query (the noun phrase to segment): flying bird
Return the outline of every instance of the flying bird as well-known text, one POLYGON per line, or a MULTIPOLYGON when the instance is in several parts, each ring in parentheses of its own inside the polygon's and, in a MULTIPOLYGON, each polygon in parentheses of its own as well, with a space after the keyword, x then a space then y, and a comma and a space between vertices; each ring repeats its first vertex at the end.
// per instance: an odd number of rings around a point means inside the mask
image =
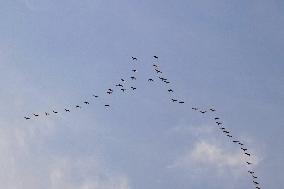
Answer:
POLYGON ((203 114, 207 112, 208 111, 201 111, 199 112, 203 114))
POLYGON ((163 81, 167 84, 171 83, 168 81, 167 81, 163 81))
POLYGON ((32 119, 29 117, 23 117, 27 120, 32 119))
POLYGON ((150 78, 149 77, 148 81, 153 82, 154 80, 150 78))
POLYGON ((45 111, 45 115, 48 116, 50 114, 46 112, 45 111))
POLYGON ((124 88, 120 89, 124 92, 127 90, 124 88))
POLYGON ((96 98, 98 98, 100 96, 94 95, 92 95, 96 98))
POLYGON ((232 135, 226 135, 231 138, 232 138, 232 135))
POLYGON ((260 187, 256 186, 256 189, 260 189, 260 187))
POLYGON ((132 57, 132 60, 137 60, 137 58, 136 57, 132 57))
POLYGON ((89 104, 89 102, 87 101, 83 102, 86 104, 89 104))
POLYGON ((168 79, 161 77, 158 78, 162 80, 162 81, 166 81, 168 79))
POLYGON ((215 122, 218 124, 216 125, 221 125, 223 123, 219 122, 215 122))
POLYGON ((66 112, 70 112, 70 110, 69 109, 65 109, 66 112))
POLYGON ((172 99, 171 98, 172 102, 177 102, 177 100, 176 99, 172 99))
POLYGON ((158 59, 158 56, 152 56, 156 59, 158 59))
POLYGON ((251 155, 248 153, 244 153, 249 156, 251 155))
POLYGON ((217 110, 211 108, 210 110, 213 112, 217 110))
POLYGON ((251 171, 247 171, 251 174, 254 174, 256 172, 251 171))
POLYGON ((133 80, 136 80, 136 77, 133 76, 129 77, 133 80))
POLYGON ((180 104, 184 104, 186 102, 183 101, 179 101, 180 104))
POLYGON ((238 144, 242 146, 245 145, 243 143, 239 142, 238 144))
POLYGON ((105 107, 110 107, 110 105, 109 104, 105 104, 105 107))
POLYGON ((240 141, 235 140, 232 142, 237 143, 240 141))
POLYGON ((81 108, 82 107, 78 105, 74 106, 77 108, 81 108))
POLYGON ((125 82, 125 80, 121 78, 121 81, 124 82, 125 82))
POLYGON ((244 151, 247 151, 247 149, 245 148, 240 148, 244 151))
POLYGON ((217 120, 221 119, 218 117, 213 118, 216 120, 217 120))
POLYGON ((107 90, 113 92, 113 89, 110 88, 107 90))
POLYGON ((259 184, 259 183, 255 181, 252 182, 257 185, 259 184))
POLYGON ((247 162, 245 162, 249 165, 251 165, 253 163, 247 162))
POLYGON ((156 69, 154 70, 158 73, 162 73, 160 70, 156 69))
POLYGON ((137 72, 137 70, 135 69, 133 69, 132 72, 137 72))
POLYGON ((53 113, 57 114, 58 112, 53 110, 53 113))
POLYGON ((118 84, 115 86, 119 87, 123 87, 123 85, 122 84, 118 84))
POLYGON ((136 87, 131 87, 132 90, 136 90, 136 87))
POLYGON ((255 179, 256 179, 259 178, 253 175, 251 176, 255 179))
POLYGON ((37 114, 32 114, 36 117, 40 115, 37 114))
POLYGON ((112 91, 108 91, 105 93, 112 94, 112 91))
POLYGON ((168 89, 168 92, 173 92, 173 90, 172 89, 168 89))
POLYGON ((157 64, 153 64, 153 68, 154 67, 158 68, 158 65, 157 64))
POLYGON ((199 109, 194 107, 192 109, 196 111, 199 109))

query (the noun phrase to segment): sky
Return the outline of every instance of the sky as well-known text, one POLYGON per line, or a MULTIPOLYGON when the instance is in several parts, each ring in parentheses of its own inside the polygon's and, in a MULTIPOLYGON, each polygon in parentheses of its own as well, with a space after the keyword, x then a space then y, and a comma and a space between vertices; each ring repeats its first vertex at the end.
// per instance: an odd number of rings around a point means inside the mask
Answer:
POLYGON ((229 129, 237 139, 243 141, 252 154, 253 167, 263 188, 276 189, 283 187, 284 151, 284 109, 284 53, 284 2, 279 0, 241 0, 237 1, 185 0, 158 0, 154 1, 122 0, 118 1, 98 0, 0 0, 0 180, 0 187, 8 189, 63 189, 153 189, 192 188, 231 189, 254 188, 241 150, 220 132, 212 119, 215 115, 220 117, 225 127, 229 129), (124 94, 116 89, 112 95, 106 95, 106 90, 119 82, 121 78, 129 78, 125 85, 138 87, 136 91, 128 91, 124 94), (172 82, 167 87, 156 80, 151 84, 146 79, 157 77, 152 68, 153 63, 159 64, 164 76, 172 82), (192 111, 193 106, 201 109, 216 108, 216 112, 202 114, 192 111), (131 69, 137 69, 137 81, 130 81, 131 69), (176 104, 171 102, 170 98, 182 99, 186 104, 176 104), (166 91, 169 87, 175 91, 172 95, 166 91), (92 98, 93 93, 99 95, 99 99, 92 98), (82 105, 81 110, 73 107, 78 104, 82 105), (68 108, 72 111, 66 114, 63 108, 68 108), (25 120, 23 116, 31 116, 32 120, 25 120), (153 55, 160 56, 158 61, 153 59, 153 55), (138 57, 137 61, 130 60, 132 56, 138 57), (111 104, 110 108, 103 107, 105 103, 111 104), (85 100, 90 101, 89 105, 82 104, 85 100), (51 116, 44 116, 44 112, 50 112, 51 116), (39 113, 39 117, 35 118, 32 113, 39 113), (52 114, 52 110, 57 110, 58 114, 52 114))

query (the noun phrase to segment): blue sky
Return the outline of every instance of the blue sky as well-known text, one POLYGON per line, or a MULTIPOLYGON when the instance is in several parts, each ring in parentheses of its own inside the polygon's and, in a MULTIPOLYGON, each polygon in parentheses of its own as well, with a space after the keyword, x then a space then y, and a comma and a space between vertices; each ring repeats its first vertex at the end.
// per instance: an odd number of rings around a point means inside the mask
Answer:
POLYGON ((284 45, 284 2, 275 0, 230 1, 188 0, 141 1, 133 0, 110 1, 96 0, 0 0, 0 78, 1 89, 0 114, 0 184, 1 188, 13 189, 30 188, 56 189, 62 188, 91 189, 198 188, 254 188, 244 163, 244 157, 238 147, 220 133, 212 120, 213 115, 219 116, 234 136, 244 142, 253 155, 254 169, 259 178, 262 188, 276 189, 282 186, 284 163, 284 132, 283 128, 284 84, 284 56, 282 52, 284 45), (132 68, 138 69, 136 81, 127 81, 126 86, 137 86, 136 92, 127 91, 124 95, 119 91, 108 97, 104 92, 123 78, 130 78, 132 68), (167 87, 156 81, 152 83, 146 82, 149 77, 155 77, 152 67, 154 54, 159 56, 159 63, 164 76, 171 81, 170 87, 174 89, 174 95, 167 93, 167 87), (191 110, 194 105, 204 110, 213 107, 217 109, 216 113, 201 115, 191 110), (168 99, 172 97, 184 100, 184 105, 174 104, 168 99), (23 116, 39 113, 39 118, 26 121, 23 116), (42 113, 57 110, 59 114, 46 117, 42 113), (131 62, 131 56, 139 57, 136 63, 131 62), (96 100, 92 98, 92 94, 98 94, 100 98, 96 100), (111 108, 105 109, 104 103, 111 103, 111 108), (76 104, 82 105, 82 109, 73 109, 76 104), (69 108, 72 112, 64 114, 64 108, 69 108), (89 106, 82 104, 85 100, 91 101, 89 106))

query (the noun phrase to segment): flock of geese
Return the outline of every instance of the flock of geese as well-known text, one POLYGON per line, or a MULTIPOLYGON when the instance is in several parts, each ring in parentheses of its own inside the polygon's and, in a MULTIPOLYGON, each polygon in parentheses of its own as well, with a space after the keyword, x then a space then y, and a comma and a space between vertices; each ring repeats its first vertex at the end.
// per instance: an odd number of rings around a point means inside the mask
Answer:
MULTIPOLYGON (((242 141, 233 136, 231 132, 224 125, 220 117, 214 116, 213 119, 216 125, 223 134, 230 139, 232 143, 237 144, 245 157, 249 158, 252 156, 248 149, 242 141)), ((156 74, 156 78, 150 78, 146 81, 151 82, 159 81, 166 85, 167 89, 167 92, 174 94, 174 90, 167 85, 171 83, 163 74, 158 63, 159 57, 157 56, 153 56, 153 70, 156 74)), ((129 90, 134 91, 137 89, 134 85, 127 88, 125 84, 127 80, 126 78, 121 78, 119 82, 112 87, 114 88, 108 88, 105 92, 105 94, 110 95, 115 91, 115 88, 123 93, 129 90)), ((248 172, 252 180, 253 185, 257 189, 261 189, 260 184, 258 180, 258 177, 252 169, 251 166, 254 164, 250 161, 245 160, 244 164, 246 164, 248 168, 248 172)), ((42 114, 37 113, 33 113, 32 116, 27 116, 23 117, 27 120, 31 120, 33 116, 35 118, 42 115, 45 116, 49 116, 52 114, 59 114, 59 111, 55 110, 50 111, 52 112, 45 112, 42 114)), ((192 110, 198 113, 203 114, 207 114, 217 112, 215 108, 203 109, 196 107, 191 107, 192 110)), ((131 70, 133 74, 128 78, 133 81, 138 80, 136 75, 137 69, 135 68, 131 70)), ((75 109, 80 109, 84 105, 88 105, 91 103, 88 101, 83 101, 82 103, 74 106, 75 109)), ((182 104, 186 103, 182 100, 178 99, 174 98, 170 98, 170 102, 175 103, 182 104)), ((134 64, 139 58, 136 57, 131 57, 134 64)), ((97 95, 93 93, 92 98, 101 98, 97 95)), ((64 108, 63 112, 70 112, 70 109, 64 108)), ((104 104, 105 108, 110 108, 110 104, 104 104)))

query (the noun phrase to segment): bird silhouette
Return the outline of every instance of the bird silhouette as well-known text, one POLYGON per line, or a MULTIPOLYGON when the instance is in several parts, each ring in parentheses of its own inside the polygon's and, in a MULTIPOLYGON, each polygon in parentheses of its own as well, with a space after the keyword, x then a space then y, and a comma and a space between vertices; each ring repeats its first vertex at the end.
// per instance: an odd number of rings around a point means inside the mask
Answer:
POLYGON ((132 90, 136 90, 136 87, 131 87, 132 90))
POLYGON ((256 172, 251 171, 247 171, 251 174, 254 174, 256 172))
POLYGON ((162 73, 160 70, 156 69, 154 70, 158 73, 162 73))
POLYGON ((249 165, 251 165, 253 163, 247 162, 245 162, 249 165))
POLYGON ((168 81, 167 81, 163 81, 167 84, 171 83, 168 81))
POLYGON ((121 81, 124 82, 125 82, 125 80, 121 78, 121 81))
POLYGON ((153 82, 154 80, 150 78, 149 77, 148 81, 153 82))
POLYGON ((91 95, 94 96, 96 98, 100 97, 96 95, 91 95))
POLYGON ((48 116, 50 114, 47 112, 45 112, 45 115, 48 116))
POLYGON ((110 107, 110 105, 109 104, 105 104, 105 107, 110 107))
POLYGON ((136 77, 133 76, 129 77, 133 80, 136 80, 136 77))
POLYGON ((81 108, 82 107, 78 105, 74 106, 77 108, 81 108))
POLYGON ((226 135, 231 138, 232 138, 232 135, 226 135))
POLYGON ((252 182, 257 185, 259 184, 259 183, 255 181, 252 182))
POLYGON ((232 142, 237 143, 240 141, 235 140, 232 142))
POLYGON ((213 118, 216 120, 217 120, 221 119, 218 117, 213 118))
POLYGON ((40 115, 37 114, 32 114, 36 117, 40 115))
POLYGON ((260 187, 257 186, 254 188, 258 189, 262 189, 260 187))
POLYGON ((166 81, 168 79, 161 77, 158 78, 162 80, 162 81, 166 81))
POLYGON ((53 113, 57 114, 58 112, 53 110, 53 113))
POLYGON ((158 59, 158 56, 152 56, 156 59, 158 59))
POLYGON ((133 69, 132 72, 137 72, 137 70, 135 69, 133 69))
POLYGON ((70 110, 69 109, 65 109, 66 112, 70 112, 70 110))
POLYGON ((172 102, 177 102, 177 100, 176 99, 172 99, 171 98, 172 102))
POLYGON ((122 84, 118 84, 115 86, 119 87, 123 87, 123 85, 122 84))
POLYGON ((127 90, 124 88, 122 88, 121 91, 125 92, 127 90))
POLYGON ((158 68, 158 65, 157 64, 153 64, 153 68, 154 67, 158 68))
POLYGON ((239 142, 238 144, 242 146, 245 145, 243 143, 239 142))
POLYGON ((244 148, 240 148, 244 151, 247 151, 249 149, 244 148))
POLYGON ((192 109, 196 111, 199 109, 194 107, 192 109))
POLYGON ((249 156, 251 155, 248 153, 244 153, 249 156))
POLYGON ((32 119, 29 117, 23 117, 27 120, 32 119))
POLYGON ((132 60, 137 60, 137 58, 136 57, 132 57, 132 60))
POLYGON ((168 89, 168 92, 173 92, 173 90, 172 89, 168 89))
POLYGON ((219 122, 215 122, 218 124, 216 125, 221 125, 223 123, 219 122))
POLYGON ((259 178, 253 175, 251 176, 255 179, 256 179, 259 178))
POLYGON ((107 90, 113 92, 113 89, 110 88, 107 90))
POLYGON ((112 92, 110 91, 108 91, 105 93, 112 94, 112 92))
POLYGON ((179 101, 180 104, 184 104, 186 102, 183 101, 179 101))
POLYGON ((199 112, 203 114, 207 112, 208 111, 201 111, 199 112))
POLYGON ((211 108, 210 110, 213 112, 217 110, 211 108))
POLYGON ((86 104, 89 104, 89 102, 87 101, 83 102, 86 104))

